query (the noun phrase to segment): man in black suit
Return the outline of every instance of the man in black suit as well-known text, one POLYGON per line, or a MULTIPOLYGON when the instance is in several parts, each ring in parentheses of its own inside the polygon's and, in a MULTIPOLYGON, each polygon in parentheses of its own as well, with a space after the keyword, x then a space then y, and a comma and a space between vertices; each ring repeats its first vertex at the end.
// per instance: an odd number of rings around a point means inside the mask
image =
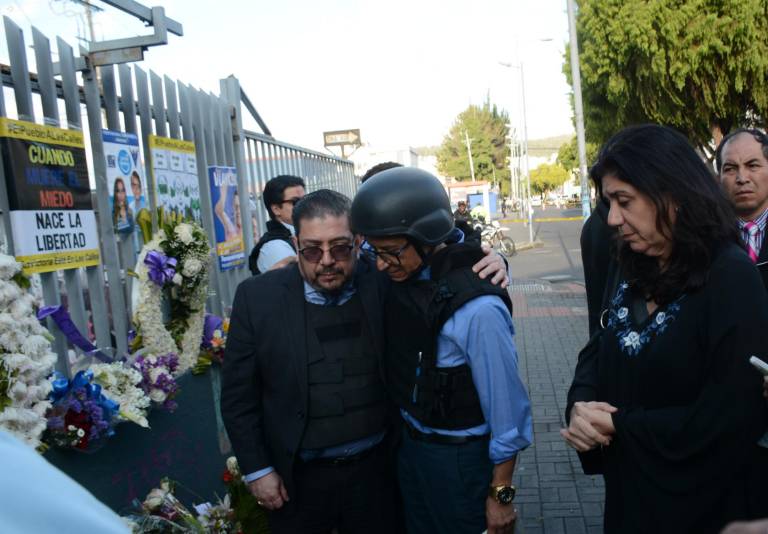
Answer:
POLYGON ((611 291, 616 288, 605 288, 608 284, 608 279, 617 267, 616 259, 611 255, 612 243, 616 235, 616 231, 607 225, 608 205, 599 198, 596 206, 582 228, 580 239, 580 244, 585 283, 588 312, 588 321, 590 338, 600 329, 600 318, 606 299, 610 299, 612 295, 606 295, 606 290, 611 291))
POLYGON ((252 492, 269 512, 272 533, 330 532, 333 527, 343 532, 393 532, 390 523, 394 507, 393 476, 388 466, 385 442, 390 416, 380 365, 382 328, 380 279, 355 269, 359 242, 349 230, 348 215, 350 200, 330 190, 321 190, 306 196, 293 212, 299 263, 246 280, 238 288, 234 302, 223 367, 222 415, 236 455, 252 492))

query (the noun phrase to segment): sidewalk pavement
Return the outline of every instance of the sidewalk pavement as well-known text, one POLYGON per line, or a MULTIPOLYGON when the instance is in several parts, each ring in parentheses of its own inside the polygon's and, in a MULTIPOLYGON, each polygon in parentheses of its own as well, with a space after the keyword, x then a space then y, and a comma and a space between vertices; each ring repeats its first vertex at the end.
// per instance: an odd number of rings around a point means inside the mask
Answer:
POLYGON ((513 314, 521 375, 528 389, 532 404, 535 443, 520 455, 515 472, 514 482, 518 489, 515 501, 519 514, 517 534, 602 534, 604 491, 601 476, 584 476, 576 452, 566 445, 558 431, 563 427, 567 392, 570 385, 578 353, 588 339, 587 312, 584 287, 577 284, 552 284, 538 280, 513 280, 510 291, 514 307, 513 314))

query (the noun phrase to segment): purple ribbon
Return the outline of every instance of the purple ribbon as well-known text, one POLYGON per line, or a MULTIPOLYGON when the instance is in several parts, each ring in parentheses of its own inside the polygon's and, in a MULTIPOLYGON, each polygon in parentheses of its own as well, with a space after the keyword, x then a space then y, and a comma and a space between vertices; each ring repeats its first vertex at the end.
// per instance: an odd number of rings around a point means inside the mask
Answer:
POLYGON ((223 320, 222 318, 212 314, 206 314, 204 321, 203 335, 201 347, 207 349, 212 347, 211 343, 215 331, 221 329, 223 324, 223 320))
POLYGON ((37 314, 38 320, 42 320, 48 317, 50 317, 65 336, 68 341, 82 350, 86 355, 93 356, 105 363, 112 363, 114 360, 101 351, 86 338, 81 333, 72 320, 70 315, 67 309, 60 305, 53 306, 45 306, 40 309, 37 314))
POLYGON ((156 284, 160 287, 171 281, 176 272, 177 259, 169 257, 162 253, 157 251, 149 251, 145 257, 144 262, 148 267, 148 277, 156 284))

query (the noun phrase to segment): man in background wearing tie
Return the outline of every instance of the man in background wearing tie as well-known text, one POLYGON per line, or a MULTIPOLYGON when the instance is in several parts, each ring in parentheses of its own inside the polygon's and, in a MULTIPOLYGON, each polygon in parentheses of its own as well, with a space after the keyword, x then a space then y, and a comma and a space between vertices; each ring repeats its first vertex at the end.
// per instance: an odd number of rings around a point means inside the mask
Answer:
MULTIPOLYGON (((722 187, 738 218, 738 222, 748 254, 759 270, 766 288, 768 288, 768 242, 765 238, 768 215, 768 135, 756 129, 736 129, 723 138, 716 152, 716 165, 722 187)), ((768 481, 768 473, 754 472, 753 477, 754 484, 749 492, 752 499, 765 501, 768 497, 765 485, 768 481)), ((768 456, 768 431, 760 442, 762 453, 768 456)), ((768 396, 768 377, 764 377, 764 388, 768 396)), ((768 354, 757 354, 758 358, 768 361, 768 354)), ((743 355, 747 358, 752 355, 743 355)))

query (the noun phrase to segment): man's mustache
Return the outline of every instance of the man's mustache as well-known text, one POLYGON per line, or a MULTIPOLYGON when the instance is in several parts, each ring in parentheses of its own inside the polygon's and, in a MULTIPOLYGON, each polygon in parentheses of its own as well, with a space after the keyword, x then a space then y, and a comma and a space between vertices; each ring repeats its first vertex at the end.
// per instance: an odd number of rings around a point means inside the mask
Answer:
POLYGON ((323 268, 319 271, 317 273, 318 277, 319 275, 334 274, 343 274, 343 269, 342 269, 335 267, 331 267, 329 268, 323 268))

